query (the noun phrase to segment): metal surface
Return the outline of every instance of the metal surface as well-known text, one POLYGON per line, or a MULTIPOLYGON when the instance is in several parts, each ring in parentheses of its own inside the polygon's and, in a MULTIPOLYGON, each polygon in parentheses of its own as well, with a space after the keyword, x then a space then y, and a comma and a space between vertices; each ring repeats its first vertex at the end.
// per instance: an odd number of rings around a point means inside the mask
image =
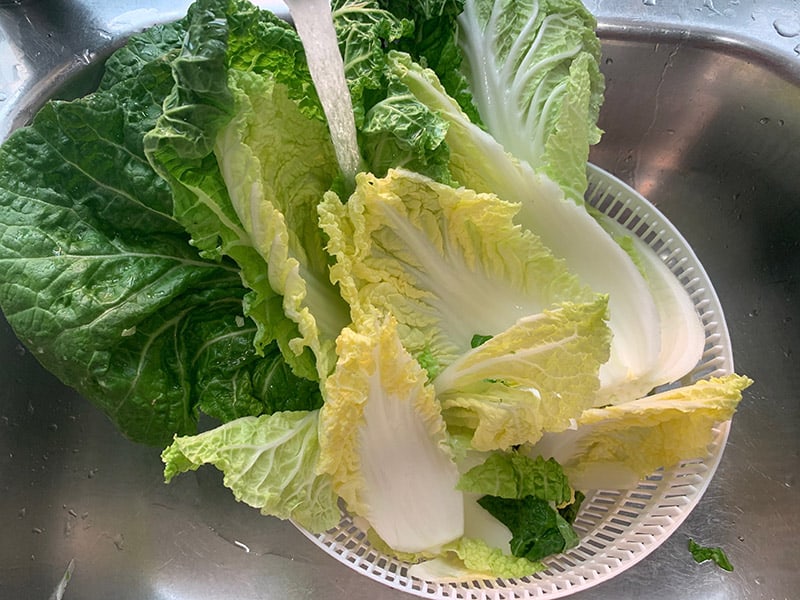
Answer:
MULTIPOLYGON (((790 599, 800 594, 800 573, 797 562, 800 534, 800 372, 797 354, 800 341, 800 47, 800 5, 797 1, 689 0, 682 2, 595 1, 586 3, 599 16, 608 92, 600 123, 607 133, 591 160, 632 184, 671 219, 691 244, 714 282, 729 324, 738 371, 755 378, 735 418, 722 465, 698 507, 676 533, 650 557, 613 580, 575 596, 576 600, 691 597, 697 600, 790 599), (685 546, 690 537, 703 544, 723 546, 735 566, 733 574, 692 560, 685 546)), ((325 555, 290 526, 236 503, 212 469, 162 484, 159 450, 135 445, 121 438, 100 413, 45 372, 2 321, 0 333, 0 599, 47 599, 63 592, 63 599, 196 599, 232 597, 243 600, 299 598, 400 600, 406 596, 360 576, 325 555), (65 588, 59 585, 67 569, 72 575, 65 588)), ((91 75, 62 87, 117 46, 125 35, 154 21, 182 15, 188 2, 0 1, 0 138, 26 121, 43 100, 59 88, 64 95, 91 84, 91 75)))

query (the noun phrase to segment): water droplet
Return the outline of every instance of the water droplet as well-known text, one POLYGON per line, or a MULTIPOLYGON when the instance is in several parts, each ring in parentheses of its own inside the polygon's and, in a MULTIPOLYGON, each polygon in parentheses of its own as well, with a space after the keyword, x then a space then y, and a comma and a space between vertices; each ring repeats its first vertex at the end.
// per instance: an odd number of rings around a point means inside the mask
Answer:
POLYGON ((124 548, 124 538, 122 534, 121 533, 114 536, 113 540, 112 540, 117 550, 122 551, 124 548))
POLYGON ((7 94, 3 92, 0 92, 0 102, 7 100, 7 94))
POLYGON ((613 64, 613 58, 609 57, 605 59, 605 64, 613 64))
POLYGON ((759 119, 759 123, 762 125, 766 125, 770 122, 770 118, 766 117, 761 117, 763 118, 759 119))
POLYGON ((656 0, 643 0, 643 4, 646 6, 655 6, 656 4, 656 0))
POLYGON ((794 52, 799 55, 800 55, 800 44, 798 44, 798 45, 794 47, 794 52))
POLYGON ((713 0, 704 0, 703 5, 706 8, 711 12, 718 15, 723 15, 720 11, 715 8, 713 0))
POLYGON ((44 529, 39 527, 33 527, 32 529, 32 533, 36 534, 40 534, 44 533, 44 529))
POLYGON ((19 518, 23 518, 25 517, 27 513, 27 509, 23 507, 18 512, 18 516, 19 518))
POLYGON ((84 49, 80 55, 76 57, 78 61, 86 65, 90 65, 95 58, 96 54, 88 49, 84 49))
POLYGON ((784 37, 791 38, 800 35, 800 19, 778 18, 773 23, 773 27, 778 34, 784 37))

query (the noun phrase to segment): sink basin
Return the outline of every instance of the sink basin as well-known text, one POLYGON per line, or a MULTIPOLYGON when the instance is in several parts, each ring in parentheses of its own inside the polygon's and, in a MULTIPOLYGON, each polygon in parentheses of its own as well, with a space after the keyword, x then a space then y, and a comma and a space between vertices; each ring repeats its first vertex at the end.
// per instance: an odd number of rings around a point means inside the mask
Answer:
MULTIPOLYGON (((800 468, 800 370, 796 353, 800 347, 800 53, 800 6, 796 1, 640 3, 597 0, 586 5, 598 15, 607 88, 600 124, 606 133, 590 160, 625 181, 655 204, 683 234, 708 272, 727 317, 737 371, 755 379, 734 418, 723 459, 702 500, 681 527, 655 552, 620 575, 572 598, 597 600, 625 598, 727 600, 792 597, 800 587, 795 551, 800 530, 798 479, 800 468), (732 573, 694 562, 686 547, 690 538, 703 545, 722 546, 736 568, 732 573)), ((158 450, 125 441, 97 410, 46 372, 0 320, 0 501, 4 523, 0 554, 0 597, 162 599, 235 597, 244 600, 292 598, 399 600, 408 597, 341 566, 314 546, 290 524, 266 517, 234 500, 215 472, 205 469, 164 486, 158 450)), ((189 3, 154 1, 146 9, 133 2, 35 2, 0 2, 0 138, 26 122, 47 97, 76 95, 92 88, 102 61, 129 34, 153 22, 181 16, 189 3)))

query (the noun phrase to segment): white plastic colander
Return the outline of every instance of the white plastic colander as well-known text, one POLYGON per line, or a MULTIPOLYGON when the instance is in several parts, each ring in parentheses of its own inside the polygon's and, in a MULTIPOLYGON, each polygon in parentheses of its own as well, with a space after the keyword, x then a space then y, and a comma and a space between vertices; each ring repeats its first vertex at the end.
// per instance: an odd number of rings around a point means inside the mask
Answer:
MULTIPOLYGON (((662 544, 678 527, 697 504, 716 471, 728 437, 730 421, 716 427, 706 455, 651 474, 632 490, 596 490, 587 492, 574 526, 581 539, 577 547, 545 559, 546 570, 518 579, 482 579, 456 583, 424 582, 408 575, 408 564, 379 552, 370 545, 364 532, 348 517, 343 518, 338 527, 319 535, 300 530, 328 554, 355 570, 390 587, 424 598, 471 600, 524 600, 536 598, 560 598, 610 579, 639 562, 662 544)), ((663 214, 633 189, 602 169, 589 164, 586 201, 606 216, 622 224, 649 245, 670 269, 690 295, 705 328, 705 346, 702 358, 682 383, 733 373, 733 363, 730 340, 720 303, 704 269, 687 242, 663 214)))

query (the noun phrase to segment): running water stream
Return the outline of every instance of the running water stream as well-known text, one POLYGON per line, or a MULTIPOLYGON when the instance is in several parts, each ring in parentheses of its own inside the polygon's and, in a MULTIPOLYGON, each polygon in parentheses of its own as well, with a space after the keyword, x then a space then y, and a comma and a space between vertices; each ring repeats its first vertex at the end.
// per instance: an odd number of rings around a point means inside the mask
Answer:
POLYGON ((345 80, 343 60, 340 53, 334 28, 329 0, 285 0, 304 47, 310 72, 326 116, 338 163, 348 185, 352 186, 360 164, 360 155, 357 143, 356 130, 349 91, 345 80))

